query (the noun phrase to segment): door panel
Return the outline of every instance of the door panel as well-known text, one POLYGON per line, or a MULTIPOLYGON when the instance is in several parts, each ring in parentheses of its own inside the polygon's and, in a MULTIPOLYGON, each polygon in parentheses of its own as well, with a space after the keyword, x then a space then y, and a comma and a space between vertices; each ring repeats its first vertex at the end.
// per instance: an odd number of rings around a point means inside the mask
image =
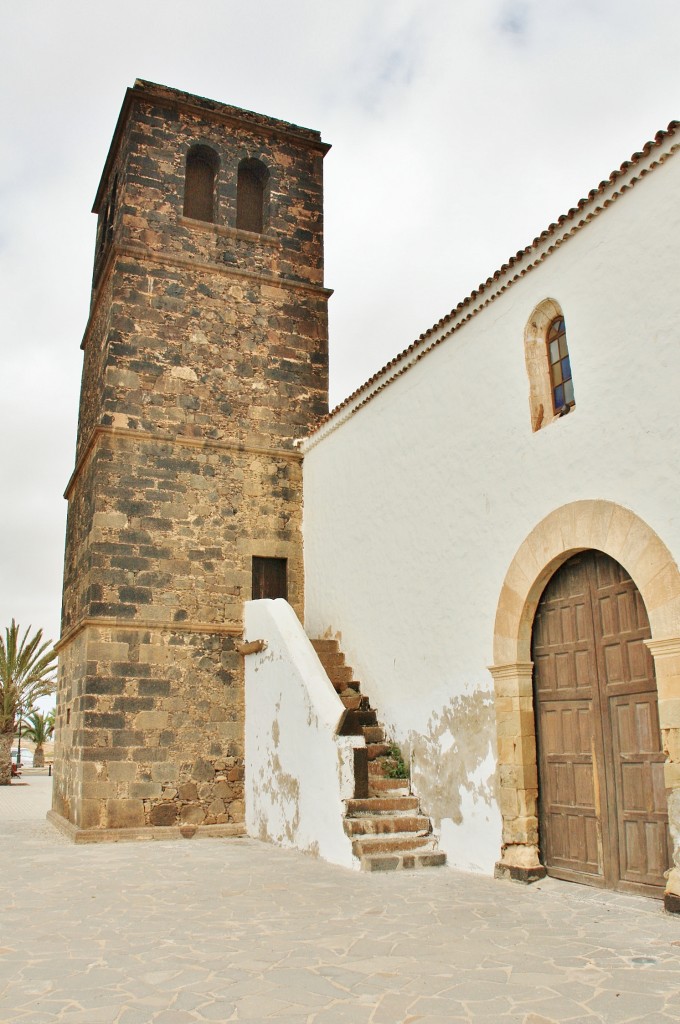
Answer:
POLYGON ((618 822, 620 880, 646 885, 664 886, 663 873, 669 865, 668 855, 669 849, 665 790, 663 784, 663 764, 665 757, 659 749, 660 745, 656 693, 612 697, 610 702, 613 748, 612 762, 618 822))
POLYGON ((287 599, 287 560, 283 558, 262 557, 254 556, 252 560, 252 600, 282 598, 287 599))
POLYGON ((572 557, 551 579, 538 606, 533 635, 534 683, 539 762, 541 845, 549 873, 594 884, 661 895, 670 852, 656 688, 652 658, 644 642, 651 634, 644 604, 633 581, 619 564, 600 552, 593 551, 572 557))

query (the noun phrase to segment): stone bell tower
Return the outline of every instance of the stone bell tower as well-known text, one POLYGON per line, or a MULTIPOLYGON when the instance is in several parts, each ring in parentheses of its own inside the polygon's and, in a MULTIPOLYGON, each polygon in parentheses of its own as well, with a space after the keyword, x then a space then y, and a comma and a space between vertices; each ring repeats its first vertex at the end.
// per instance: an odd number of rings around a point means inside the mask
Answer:
POLYGON ((99 218, 90 313, 82 344, 84 360, 75 468, 66 492, 69 503, 64 580, 53 820, 81 841, 166 828, 168 835, 198 827, 220 835, 243 832, 243 747, 244 713, 241 657, 234 647, 242 633, 242 604, 252 597, 284 596, 302 612, 301 461, 294 444, 327 410, 327 302, 330 292, 323 287, 322 161, 328 147, 317 132, 139 80, 126 94, 94 205, 99 218))

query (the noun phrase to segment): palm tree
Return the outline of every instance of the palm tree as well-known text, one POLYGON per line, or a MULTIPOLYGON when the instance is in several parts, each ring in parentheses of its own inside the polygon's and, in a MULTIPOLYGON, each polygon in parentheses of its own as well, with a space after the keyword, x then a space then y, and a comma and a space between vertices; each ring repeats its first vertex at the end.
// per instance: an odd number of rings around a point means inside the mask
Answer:
POLYGON ((22 728, 22 736, 32 741, 35 745, 33 760, 33 766, 37 768, 44 768, 44 755, 43 744, 51 738, 54 728, 52 712, 47 715, 35 710, 26 715, 25 723, 22 728))
POLYGON ((12 620, 11 626, 5 630, 5 640, 0 635, 0 785, 9 785, 11 781, 11 747, 16 728, 16 721, 20 711, 29 713, 37 699, 54 693, 56 686, 54 673, 57 654, 50 641, 42 642, 42 629, 29 639, 30 625, 21 638, 17 624, 12 620))

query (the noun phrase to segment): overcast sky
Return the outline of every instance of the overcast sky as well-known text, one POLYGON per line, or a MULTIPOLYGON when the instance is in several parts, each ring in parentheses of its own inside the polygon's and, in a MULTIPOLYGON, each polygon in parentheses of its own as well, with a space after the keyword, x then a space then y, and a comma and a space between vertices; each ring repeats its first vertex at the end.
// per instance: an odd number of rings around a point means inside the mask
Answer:
POLYGON ((67 0, 5 0, 3 13, 2 154, 0 165, 1 430, 3 479, 0 561, 0 628, 14 618, 58 638, 66 504, 61 495, 73 468, 81 358, 79 346, 87 317, 95 226, 91 206, 125 89, 141 77, 318 129, 333 148, 325 160, 326 284, 336 290, 330 305, 331 401, 336 404, 443 315, 680 112, 678 50, 680 7, 678 0, 263 0, 248 5, 230 0, 119 0, 114 4, 67 0))

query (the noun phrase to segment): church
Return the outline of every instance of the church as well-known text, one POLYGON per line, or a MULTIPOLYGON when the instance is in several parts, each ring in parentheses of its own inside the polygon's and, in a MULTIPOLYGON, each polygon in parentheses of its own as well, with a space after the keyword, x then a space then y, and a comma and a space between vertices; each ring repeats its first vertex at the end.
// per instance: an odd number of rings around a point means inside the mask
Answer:
POLYGON ((680 124, 674 121, 332 412, 327 406, 329 292, 323 278, 323 159, 329 147, 315 131, 139 80, 126 94, 94 204, 98 225, 90 314, 82 342, 84 356, 77 452, 70 481, 59 676, 53 822, 77 842, 163 837, 250 836, 304 850, 350 868, 377 870, 447 866, 529 882, 548 873, 571 881, 661 898, 668 911, 680 912, 680 530, 673 497, 680 455, 674 403, 680 348, 676 279, 680 253, 680 124))

